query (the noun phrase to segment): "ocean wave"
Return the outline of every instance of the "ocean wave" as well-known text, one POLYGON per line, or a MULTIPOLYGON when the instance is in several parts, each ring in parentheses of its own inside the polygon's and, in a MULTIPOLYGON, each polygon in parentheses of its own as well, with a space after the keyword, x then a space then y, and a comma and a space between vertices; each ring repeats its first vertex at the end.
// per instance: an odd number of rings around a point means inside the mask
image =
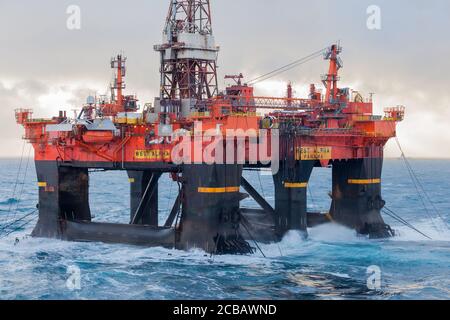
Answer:
MULTIPOLYGON (((399 232, 395 238, 383 240, 371 240, 356 235, 355 231, 336 224, 328 224, 309 229, 309 236, 305 239, 302 233, 291 231, 279 243, 259 244, 262 251, 248 256, 212 256, 200 250, 183 251, 163 248, 146 248, 123 245, 67 242, 51 239, 39 239, 29 237, 35 223, 30 224, 25 229, 0 240, 0 268, 1 298, 8 299, 242 299, 248 298, 275 299, 327 298, 332 299, 352 298, 395 299, 415 298, 422 299, 434 298, 443 299, 450 297, 449 286, 448 252, 450 233, 437 231, 432 222, 413 209, 415 205, 406 192, 413 191, 393 188, 400 183, 405 185, 399 175, 399 181, 387 186, 391 191, 384 193, 390 202, 396 202, 400 208, 404 208, 402 215, 418 229, 434 240, 428 240, 414 231, 395 222, 391 226, 399 232), (379 265, 383 275, 383 290, 381 294, 368 291, 366 286, 367 266, 379 265), (67 268, 75 265, 81 269, 82 287, 81 291, 71 291, 66 288, 67 268)), ((103 192, 122 194, 112 192, 109 188, 126 181, 126 177, 103 172, 92 178, 102 192, 93 192, 93 212, 102 220, 113 219, 120 221, 128 216, 128 198, 110 203, 103 192)), ((27 213, 32 210, 37 199, 36 189, 23 197, 27 213)), ((8 198, 9 190, 5 184, 0 210, 17 203, 17 199, 8 198)), ((166 203, 172 204, 174 199, 164 196, 171 192, 167 186, 161 185, 161 200, 164 207, 166 203)), ((329 198, 315 199, 314 208, 329 208, 329 198)), ((450 211, 446 197, 440 197, 436 205, 442 211, 450 211)), ((326 196, 330 181, 320 180, 321 189, 326 196)), ((273 190, 269 187, 264 193, 273 199, 273 190)), ((397 172, 387 165, 387 169, 397 176, 397 172)), ((436 192, 443 192, 440 186, 436 192)))
POLYGON ((0 200, 0 205, 8 205, 15 204, 19 202, 20 202, 20 200, 15 198, 8 198, 8 199, 1 201, 0 200))
POLYGON ((450 242, 450 231, 445 223, 439 220, 419 220, 418 222, 412 223, 414 227, 432 239, 429 239, 424 236, 420 234, 416 231, 406 226, 399 226, 395 227, 397 235, 391 240, 398 241, 402 241, 431 242, 435 241, 444 242, 450 242))

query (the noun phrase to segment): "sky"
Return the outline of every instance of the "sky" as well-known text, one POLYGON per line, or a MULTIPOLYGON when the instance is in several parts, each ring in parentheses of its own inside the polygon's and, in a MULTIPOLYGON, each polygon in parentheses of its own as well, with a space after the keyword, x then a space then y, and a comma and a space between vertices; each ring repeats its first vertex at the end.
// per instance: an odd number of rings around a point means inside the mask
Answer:
MULTIPOLYGON (((351 87, 366 96, 374 92, 375 112, 381 115, 384 107, 403 105, 407 107, 406 119, 398 127, 399 139, 407 156, 425 158, 450 158, 450 36, 450 0, 318 0, 314 1, 292 0, 211 0, 214 36, 221 49, 218 62, 220 88, 225 88, 224 75, 242 72, 249 80, 339 41, 343 47, 342 57, 344 64, 341 74, 341 87, 351 87), (380 29, 370 29, 367 25, 372 16, 366 9, 375 4, 380 10, 380 29)), ((113 75, 108 62, 113 55, 122 52, 128 57, 127 92, 138 95, 142 104, 152 101, 159 91, 159 57, 152 47, 162 42, 162 31, 170 0, 131 0, 127 1, 105 0, 0 0, 0 114, 2 121, 0 128, 0 157, 12 157, 21 155, 23 129, 15 123, 14 110, 18 108, 33 108, 35 117, 49 117, 57 114, 58 110, 66 110, 70 113, 81 106, 89 95, 105 93, 113 75), (80 30, 67 29, 67 7, 77 5, 80 9, 80 30)), ((297 97, 304 97, 309 83, 320 83, 320 76, 327 72, 327 62, 321 58, 255 86, 258 95, 284 96, 287 81, 292 81, 297 97)), ((401 153, 391 140, 386 149, 386 157, 398 157, 401 153)))

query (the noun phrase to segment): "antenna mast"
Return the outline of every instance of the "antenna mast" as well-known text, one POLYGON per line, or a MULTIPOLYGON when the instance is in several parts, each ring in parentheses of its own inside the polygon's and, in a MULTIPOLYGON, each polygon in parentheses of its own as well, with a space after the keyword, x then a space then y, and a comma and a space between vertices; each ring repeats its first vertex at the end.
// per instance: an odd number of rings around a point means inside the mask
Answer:
POLYGON ((123 91, 126 87, 125 83, 123 78, 126 76, 126 58, 120 54, 115 57, 111 59, 111 68, 116 70, 114 81, 111 85, 111 93, 112 97, 111 102, 117 105, 115 112, 122 112, 124 102, 123 91))
POLYGON ((325 103, 332 103, 336 102, 338 91, 337 83, 340 79, 339 80, 338 72, 343 66, 342 60, 340 59, 339 55, 342 51, 342 47, 338 45, 332 45, 325 54, 325 60, 330 60, 329 73, 323 77, 323 81, 326 88, 326 92, 325 103))

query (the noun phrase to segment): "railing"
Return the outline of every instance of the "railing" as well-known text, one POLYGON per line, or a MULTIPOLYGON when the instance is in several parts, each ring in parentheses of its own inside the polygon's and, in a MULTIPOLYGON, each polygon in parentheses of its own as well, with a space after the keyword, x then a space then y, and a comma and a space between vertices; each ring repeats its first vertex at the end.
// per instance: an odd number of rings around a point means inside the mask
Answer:
POLYGON ((361 116, 356 116, 352 119, 355 121, 365 122, 366 121, 379 121, 383 120, 383 117, 381 116, 372 115, 368 116, 363 115, 361 116))
POLYGON ((15 112, 16 123, 22 124, 31 120, 32 110, 30 109, 16 109, 15 112))
POLYGON ((226 96, 226 99, 231 101, 233 107, 251 108, 262 109, 274 109, 304 111, 308 111, 313 109, 318 103, 312 100, 306 99, 288 98, 266 97, 256 97, 234 96, 226 96))
POLYGON ((384 119, 388 121, 400 121, 404 120, 406 108, 403 106, 396 106, 398 107, 393 107, 385 108, 384 113, 385 111, 385 115, 384 119))
POLYGON ((190 116, 194 118, 201 118, 210 117, 210 112, 192 112, 190 116))

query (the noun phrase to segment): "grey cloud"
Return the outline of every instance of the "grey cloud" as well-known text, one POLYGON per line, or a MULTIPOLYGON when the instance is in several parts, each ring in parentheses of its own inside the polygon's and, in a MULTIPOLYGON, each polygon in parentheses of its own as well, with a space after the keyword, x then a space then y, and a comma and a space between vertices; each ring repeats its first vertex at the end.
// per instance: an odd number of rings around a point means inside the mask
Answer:
MULTIPOLYGON (((5 88, 3 84, 0 81, 0 119, 2 119, 0 142, 2 149, 0 156, 15 156, 20 155, 20 144, 21 146, 20 138, 24 131, 16 124, 15 119, 14 110, 21 107, 25 108, 29 107, 32 103, 31 99, 27 98, 26 95, 22 96, 20 92, 23 92, 26 85, 23 83, 16 87, 9 89, 5 88)), ((31 87, 33 87, 37 84, 32 84, 31 87)))

